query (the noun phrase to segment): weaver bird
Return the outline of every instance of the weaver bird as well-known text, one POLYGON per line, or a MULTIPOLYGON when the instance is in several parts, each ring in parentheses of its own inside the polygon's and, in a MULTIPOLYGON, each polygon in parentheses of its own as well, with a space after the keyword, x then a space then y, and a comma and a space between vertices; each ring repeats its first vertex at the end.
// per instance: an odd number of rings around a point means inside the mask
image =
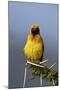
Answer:
POLYGON ((24 53, 28 60, 35 63, 41 63, 39 62, 43 60, 44 49, 44 45, 43 40, 40 33, 39 27, 40 26, 36 24, 32 24, 31 27, 30 32, 28 36, 27 41, 24 48, 24 53))

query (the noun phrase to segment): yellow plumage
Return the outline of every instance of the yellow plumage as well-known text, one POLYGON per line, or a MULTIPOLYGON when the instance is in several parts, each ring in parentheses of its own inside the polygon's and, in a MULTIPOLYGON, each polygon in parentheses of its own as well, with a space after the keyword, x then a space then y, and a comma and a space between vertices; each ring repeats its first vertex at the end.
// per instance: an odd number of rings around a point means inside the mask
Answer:
MULTIPOLYGON (((35 35, 32 34, 30 30, 30 34, 28 36, 26 44, 24 48, 24 53, 28 60, 30 60, 30 61, 38 63, 38 62, 42 61, 44 49, 44 46, 43 41, 39 33, 35 35)), ((34 25, 33 24, 31 28, 37 28, 39 26, 35 24, 34 25)))

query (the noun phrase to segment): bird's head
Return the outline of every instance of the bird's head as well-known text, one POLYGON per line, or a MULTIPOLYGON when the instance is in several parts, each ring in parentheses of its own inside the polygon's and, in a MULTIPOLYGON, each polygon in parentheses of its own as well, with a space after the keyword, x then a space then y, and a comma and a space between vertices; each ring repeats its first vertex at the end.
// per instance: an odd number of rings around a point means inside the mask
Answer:
POLYGON ((39 27, 39 25, 37 24, 32 24, 31 27, 31 34, 34 36, 38 34, 40 34, 39 27))

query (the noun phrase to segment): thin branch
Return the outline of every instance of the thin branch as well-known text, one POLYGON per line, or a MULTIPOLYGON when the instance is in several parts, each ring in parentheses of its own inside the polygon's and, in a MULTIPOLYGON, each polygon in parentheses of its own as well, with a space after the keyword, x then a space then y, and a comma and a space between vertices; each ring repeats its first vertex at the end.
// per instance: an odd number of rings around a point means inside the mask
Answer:
POLYGON ((51 65, 49 69, 50 69, 57 64, 55 63, 52 65, 51 65))
POLYGON ((55 83, 53 79, 52 80, 54 86, 55 84, 55 83))
POLYGON ((26 62, 25 67, 25 72, 24 77, 23 88, 25 87, 26 79, 27 69, 26 65, 28 64, 26 62))
POLYGON ((27 63, 38 67, 44 67, 44 66, 37 64, 31 62, 27 60, 27 63))
POLYGON ((42 88, 42 73, 41 71, 40 78, 40 82, 42 88))
POLYGON ((48 59, 41 62, 40 63, 40 64, 44 63, 48 61, 48 60, 48 59))

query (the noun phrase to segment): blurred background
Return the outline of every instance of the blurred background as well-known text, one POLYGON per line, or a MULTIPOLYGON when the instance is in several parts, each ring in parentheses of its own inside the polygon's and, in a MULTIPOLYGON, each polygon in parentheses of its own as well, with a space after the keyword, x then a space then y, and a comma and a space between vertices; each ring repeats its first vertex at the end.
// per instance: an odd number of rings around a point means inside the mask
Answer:
MULTIPOLYGON (((53 68, 56 70, 58 70, 58 5, 56 4, 49 4, 35 3, 21 2, 13 1, 9 1, 8 4, 8 25, 9 41, 9 88, 17 88, 21 87, 22 89, 23 85, 24 73, 25 63, 25 59, 23 51, 24 46, 26 42, 27 37, 30 31, 30 25, 34 23, 39 24, 40 28, 40 32, 42 37, 43 37, 45 50, 44 55, 44 59, 47 59, 47 57, 49 61, 45 64, 49 67, 54 63, 56 62, 56 64, 53 68)), ((40 78, 38 78, 34 80, 28 81, 28 79, 30 76, 31 70, 28 70, 26 83, 26 87, 38 87, 40 86, 39 79, 40 78)), ((52 82, 46 82, 44 79, 43 84, 43 86, 51 86, 52 84, 52 82)))

